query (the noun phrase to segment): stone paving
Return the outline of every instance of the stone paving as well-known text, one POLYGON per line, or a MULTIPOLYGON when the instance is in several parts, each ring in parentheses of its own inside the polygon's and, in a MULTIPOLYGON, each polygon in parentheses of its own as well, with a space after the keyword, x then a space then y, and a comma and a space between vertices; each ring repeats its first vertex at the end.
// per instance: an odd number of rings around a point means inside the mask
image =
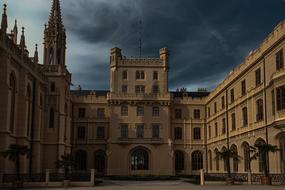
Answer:
MULTIPOLYGON (((222 189, 238 190, 284 190, 285 186, 267 186, 255 185, 251 186, 247 185, 234 185, 230 186, 222 185, 211 185, 201 186, 188 183, 181 181, 104 181, 103 183, 98 186, 94 187, 82 188, 83 187, 73 188, 68 188, 71 190, 224 190, 222 189)), ((61 190, 64 188, 52 188, 52 190, 61 190)), ((36 189, 28 189, 31 190, 38 190, 36 189)))

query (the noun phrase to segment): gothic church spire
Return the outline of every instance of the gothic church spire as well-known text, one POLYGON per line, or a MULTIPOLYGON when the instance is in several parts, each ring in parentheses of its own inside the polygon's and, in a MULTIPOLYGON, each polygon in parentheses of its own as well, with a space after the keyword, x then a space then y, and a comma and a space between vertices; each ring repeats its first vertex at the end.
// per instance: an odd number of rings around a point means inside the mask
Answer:
POLYGON ((44 53, 44 64, 54 64, 65 65, 65 59, 66 41, 66 37, 65 30, 62 19, 60 4, 60 0, 53 0, 50 14, 48 23, 45 27, 44 34, 44 46, 45 44, 44 53))

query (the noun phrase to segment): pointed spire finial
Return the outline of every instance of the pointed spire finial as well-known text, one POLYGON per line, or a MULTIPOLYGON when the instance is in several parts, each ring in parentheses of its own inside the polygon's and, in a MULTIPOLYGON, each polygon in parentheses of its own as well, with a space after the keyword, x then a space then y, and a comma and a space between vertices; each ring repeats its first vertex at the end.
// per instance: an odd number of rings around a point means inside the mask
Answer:
POLYGON ((25 29, 26 28, 22 27, 22 33, 20 43, 21 49, 26 49, 25 36, 25 29))
POLYGON ((38 63, 39 58, 38 57, 38 44, 35 44, 35 48, 34 57, 34 63, 38 63))
POLYGON ((15 22, 14 27, 12 31, 13 35, 13 41, 16 45, 17 43, 18 29, 17 25, 17 21, 15 18, 15 22))
POLYGON ((6 12, 7 6, 8 5, 4 4, 4 8, 3 9, 4 11, 2 15, 1 28, 2 31, 6 33, 7 31, 8 25, 7 16, 6 12))
POLYGON ((53 0, 52 8, 51 11, 49 20, 48 25, 49 29, 57 30, 61 30, 63 29, 63 25, 61 13, 60 2, 59 0, 53 0))

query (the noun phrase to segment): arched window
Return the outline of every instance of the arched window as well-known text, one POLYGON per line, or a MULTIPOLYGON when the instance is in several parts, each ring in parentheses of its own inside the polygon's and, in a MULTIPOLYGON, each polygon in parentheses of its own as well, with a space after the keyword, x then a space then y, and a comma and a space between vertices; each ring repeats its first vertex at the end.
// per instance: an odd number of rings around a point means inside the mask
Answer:
POLYGON ((55 119, 55 115, 54 110, 53 108, 50 108, 49 119, 49 128, 54 128, 55 119))
POLYGON ((219 166, 220 168, 219 163, 219 158, 218 153, 218 149, 215 149, 214 153, 215 151, 215 161, 216 167, 216 171, 219 171, 219 166))
POLYGON ((256 121, 262 121, 263 119, 263 100, 262 99, 258 99, 256 102, 256 110, 257 108, 256 117, 256 121))
POLYGON ((209 167, 209 171, 212 171, 212 152, 210 149, 208 152, 208 159, 209 167))
POLYGON ((203 156, 202 152, 198 151, 194 151, 192 154, 192 170, 199 170, 203 168, 203 156))
POLYGON ((247 126, 248 124, 248 118, 247 107, 244 107, 242 110, 243 122, 243 126, 247 126))
MULTIPOLYGON (((258 148, 259 153, 260 155, 258 156, 259 164, 259 172, 263 172, 265 168, 264 169, 264 165, 267 165, 267 162, 266 153, 263 151, 261 151, 261 148, 258 148), (265 162, 266 164, 264 164, 265 162)), ((258 147, 263 145, 267 143, 262 139, 260 138, 255 142, 255 146, 258 147)))
POLYGON ((174 130, 174 135, 176 140, 182 139, 182 128, 180 127, 176 127, 174 130))
POLYGON ((15 109, 16 93, 16 78, 14 74, 12 73, 11 72, 9 82, 11 94, 10 107, 10 126, 9 128, 10 132, 14 132, 14 123, 15 109))
POLYGON ((184 171, 184 153, 181 151, 175 151, 175 171, 178 173, 182 171, 183 169, 184 171))
POLYGON ((280 150, 280 154, 281 168, 281 170, 284 175, 285 171, 285 134, 284 134, 280 137, 279 142, 280 150))
MULTIPOLYGON (((224 171, 227 171, 227 162, 224 158, 223 160, 224 166, 224 171)), ((227 150, 226 147, 223 147, 222 150, 222 152, 225 152, 227 150)))
POLYGON ((86 170, 87 168, 87 152, 82 150, 78 150, 75 154, 75 164, 76 162, 75 166, 77 170, 86 170))
POLYGON ((105 153, 103 150, 98 150, 100 151, 97 151, 94 153, 95 163, 94 162, 96 172, 100 174, 104 174, 105 173, 106 163, 105 158, 106 160, 105 153))
POLYGON ((26 100, 27 109, 26 122, 27 120, 26 135, 29 136, 30 136, 31 122, 31 109, 32 99, 31 88, 29 84, 27 87, 26 97, 27 95, 26 100))
POLYGON ((134 150, 131 155, 131 169, 134 170, 148 170, 149 168, 149 156, 147 151, 143 149, 136 149, 138 150, 134 150))
POLYGON ((238 172, 238 163, 239 161, 237 156, 238 156, 237 146, 233 144, 231 147, 231 149, 233 152, 235 156, 233 158, 233 172, 238 172))
POLYGON ((243 155, 244 162, 244 171, 246 172, 250 171, 250 147, 248 143, 246 141, 244 144, 243 142, 243 146, 244 156, 243 155))

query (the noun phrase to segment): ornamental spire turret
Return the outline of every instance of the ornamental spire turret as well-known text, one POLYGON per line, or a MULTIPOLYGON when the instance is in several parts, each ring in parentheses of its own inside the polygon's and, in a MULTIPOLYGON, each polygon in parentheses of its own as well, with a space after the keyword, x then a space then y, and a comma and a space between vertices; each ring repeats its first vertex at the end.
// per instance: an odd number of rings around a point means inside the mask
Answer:
POLYGON ((35 44, 35 48, 34 57, 34 63, 38 63, 39 59, 38 54, 38 44, 35 44))
POLYGON ((13 37, 13 41, 16 45, 17 43, 18 29, 17 24, 17 20, 15 20, 15 22, 14 27, 12 31, 13 37))
POLYGON ((5 34, 7 32, 8 24, 6 10, 7 6, 8 5, 4 4, 4 11, 2 15, 1 28, 1 29, 5 34))
POLYGON ((25 36, 25 29, 26 28, 22 27, 22 33, 20 41, 20 46, 22 50, 26 50, 25 36))

